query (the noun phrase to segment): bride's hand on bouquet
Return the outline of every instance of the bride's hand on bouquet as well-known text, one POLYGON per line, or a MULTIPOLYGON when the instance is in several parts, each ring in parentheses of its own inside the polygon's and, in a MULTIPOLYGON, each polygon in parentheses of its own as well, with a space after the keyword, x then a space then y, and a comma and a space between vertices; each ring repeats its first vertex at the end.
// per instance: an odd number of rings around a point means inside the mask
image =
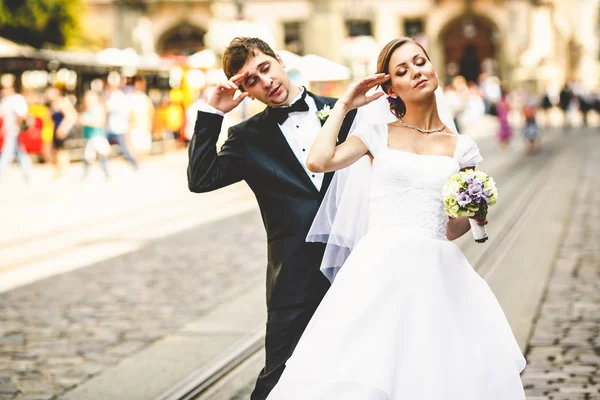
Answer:
POLYGON ((353 83, 339 100, 340 104, 348 111, 368 104, 384 95, 386 93, 378 92, 368 97, 366 93, 375 86, 380 85, 390 79, 389 74, 380 73, 365 77, 357 82, 353 83))

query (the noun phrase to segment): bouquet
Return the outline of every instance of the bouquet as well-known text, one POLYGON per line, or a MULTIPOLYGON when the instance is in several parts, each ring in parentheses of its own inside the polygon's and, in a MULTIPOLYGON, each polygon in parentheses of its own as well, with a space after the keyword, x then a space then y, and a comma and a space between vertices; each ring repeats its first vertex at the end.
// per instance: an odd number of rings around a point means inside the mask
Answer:
MULTIPOLYGON (((481 171, 467 170, 465 171, 460 171, 450 177, 449 181, 445 184, 442 192, 446 215, 455 218, 462 216, 486 218, 488 207, 496 203, 498 194, 494 179, 481 171)), ((473 235, 476 242, 481 243, 485 242, 488 238, 487 233, 484 226, 478 225, 474 219, 469 218, 473 235)))

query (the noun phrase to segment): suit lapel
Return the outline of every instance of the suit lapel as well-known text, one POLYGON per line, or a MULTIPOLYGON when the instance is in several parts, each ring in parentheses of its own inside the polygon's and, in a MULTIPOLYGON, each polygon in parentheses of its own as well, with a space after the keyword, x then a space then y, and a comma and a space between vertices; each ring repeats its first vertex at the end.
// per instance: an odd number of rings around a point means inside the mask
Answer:
MULTIPOLYGON (((318 111, 323 109, 325 105, 329 105, 332 109, 335 104, 335 99, 324 98, 320 96, 315 95, 310 92, 307 93, 314 99, 318 111)), ((334 172, 329 172, 324 174, 324 177, 320 192, 322 195, 326 192, 333 177, 334 172)), ((323 126, 326 121, 320 120, 321 126, 323 126)), ((339 143, 339 138, 338 141, 339 143)))
MULTIPOLYGON (((335 100, 330 99, 319 96, 314 94, 310 92, 307 92, 309 96, 311 96, 315 102, 317 108, 317 112, 323 109, 325 105, 329 105, 332 109, 335 103, 335 100)), ((323 126, 325 122, 326 121, 320 120, 321 127, 322 126, 323 126)))

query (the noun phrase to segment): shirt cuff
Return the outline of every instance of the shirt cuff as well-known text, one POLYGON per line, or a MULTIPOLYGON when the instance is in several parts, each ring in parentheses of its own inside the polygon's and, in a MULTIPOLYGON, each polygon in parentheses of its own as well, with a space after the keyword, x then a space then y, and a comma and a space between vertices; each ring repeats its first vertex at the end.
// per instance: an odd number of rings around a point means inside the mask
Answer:
POLYGON ((206 103, 204 103, 199 106, 199 111, 205 112, 207 113, 216 114, 222 116, 226 115, 221 111, 210 105, 206 103))

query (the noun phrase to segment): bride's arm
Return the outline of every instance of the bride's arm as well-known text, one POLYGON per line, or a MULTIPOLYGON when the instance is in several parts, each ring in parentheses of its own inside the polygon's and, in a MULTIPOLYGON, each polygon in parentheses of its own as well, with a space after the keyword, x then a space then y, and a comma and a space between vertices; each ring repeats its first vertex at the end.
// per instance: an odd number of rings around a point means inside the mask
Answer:
POLYGON ((308 169, 314 172, 327 172, 339 170, 352 164, 368 152, 367 146, 358 137, 350 136, 342 145, 336 146, 337 137, 346 114, 351 110, 367 104, 381 97, 384 93, 377 93, 368 97, 366 95, 367 91, 389 79, 389 75, 383 74, 376 74, 365 78, 355 84, 351 85, 345 93, 337 102, 327 120, 319 132, 309 153, 306 164, 308 169))
POLYGON ((355 136, 351 136, 343 143, 336 146, 337 137, 346 113, 351 110, 338 101, 329 117, 319 132, 309 153, 306 164, 308 169, 318 173, 335 171, 347 167, 356 161, 368 152, 368 148, 360 139, 355 136))
POLYGON ((447 234, 446 232, 447 239, 451 241, 457 239, 462 236, 470 230, 470 225, 467 217, 461 217, 457 218, 450 218, 447 227, 447 234))

